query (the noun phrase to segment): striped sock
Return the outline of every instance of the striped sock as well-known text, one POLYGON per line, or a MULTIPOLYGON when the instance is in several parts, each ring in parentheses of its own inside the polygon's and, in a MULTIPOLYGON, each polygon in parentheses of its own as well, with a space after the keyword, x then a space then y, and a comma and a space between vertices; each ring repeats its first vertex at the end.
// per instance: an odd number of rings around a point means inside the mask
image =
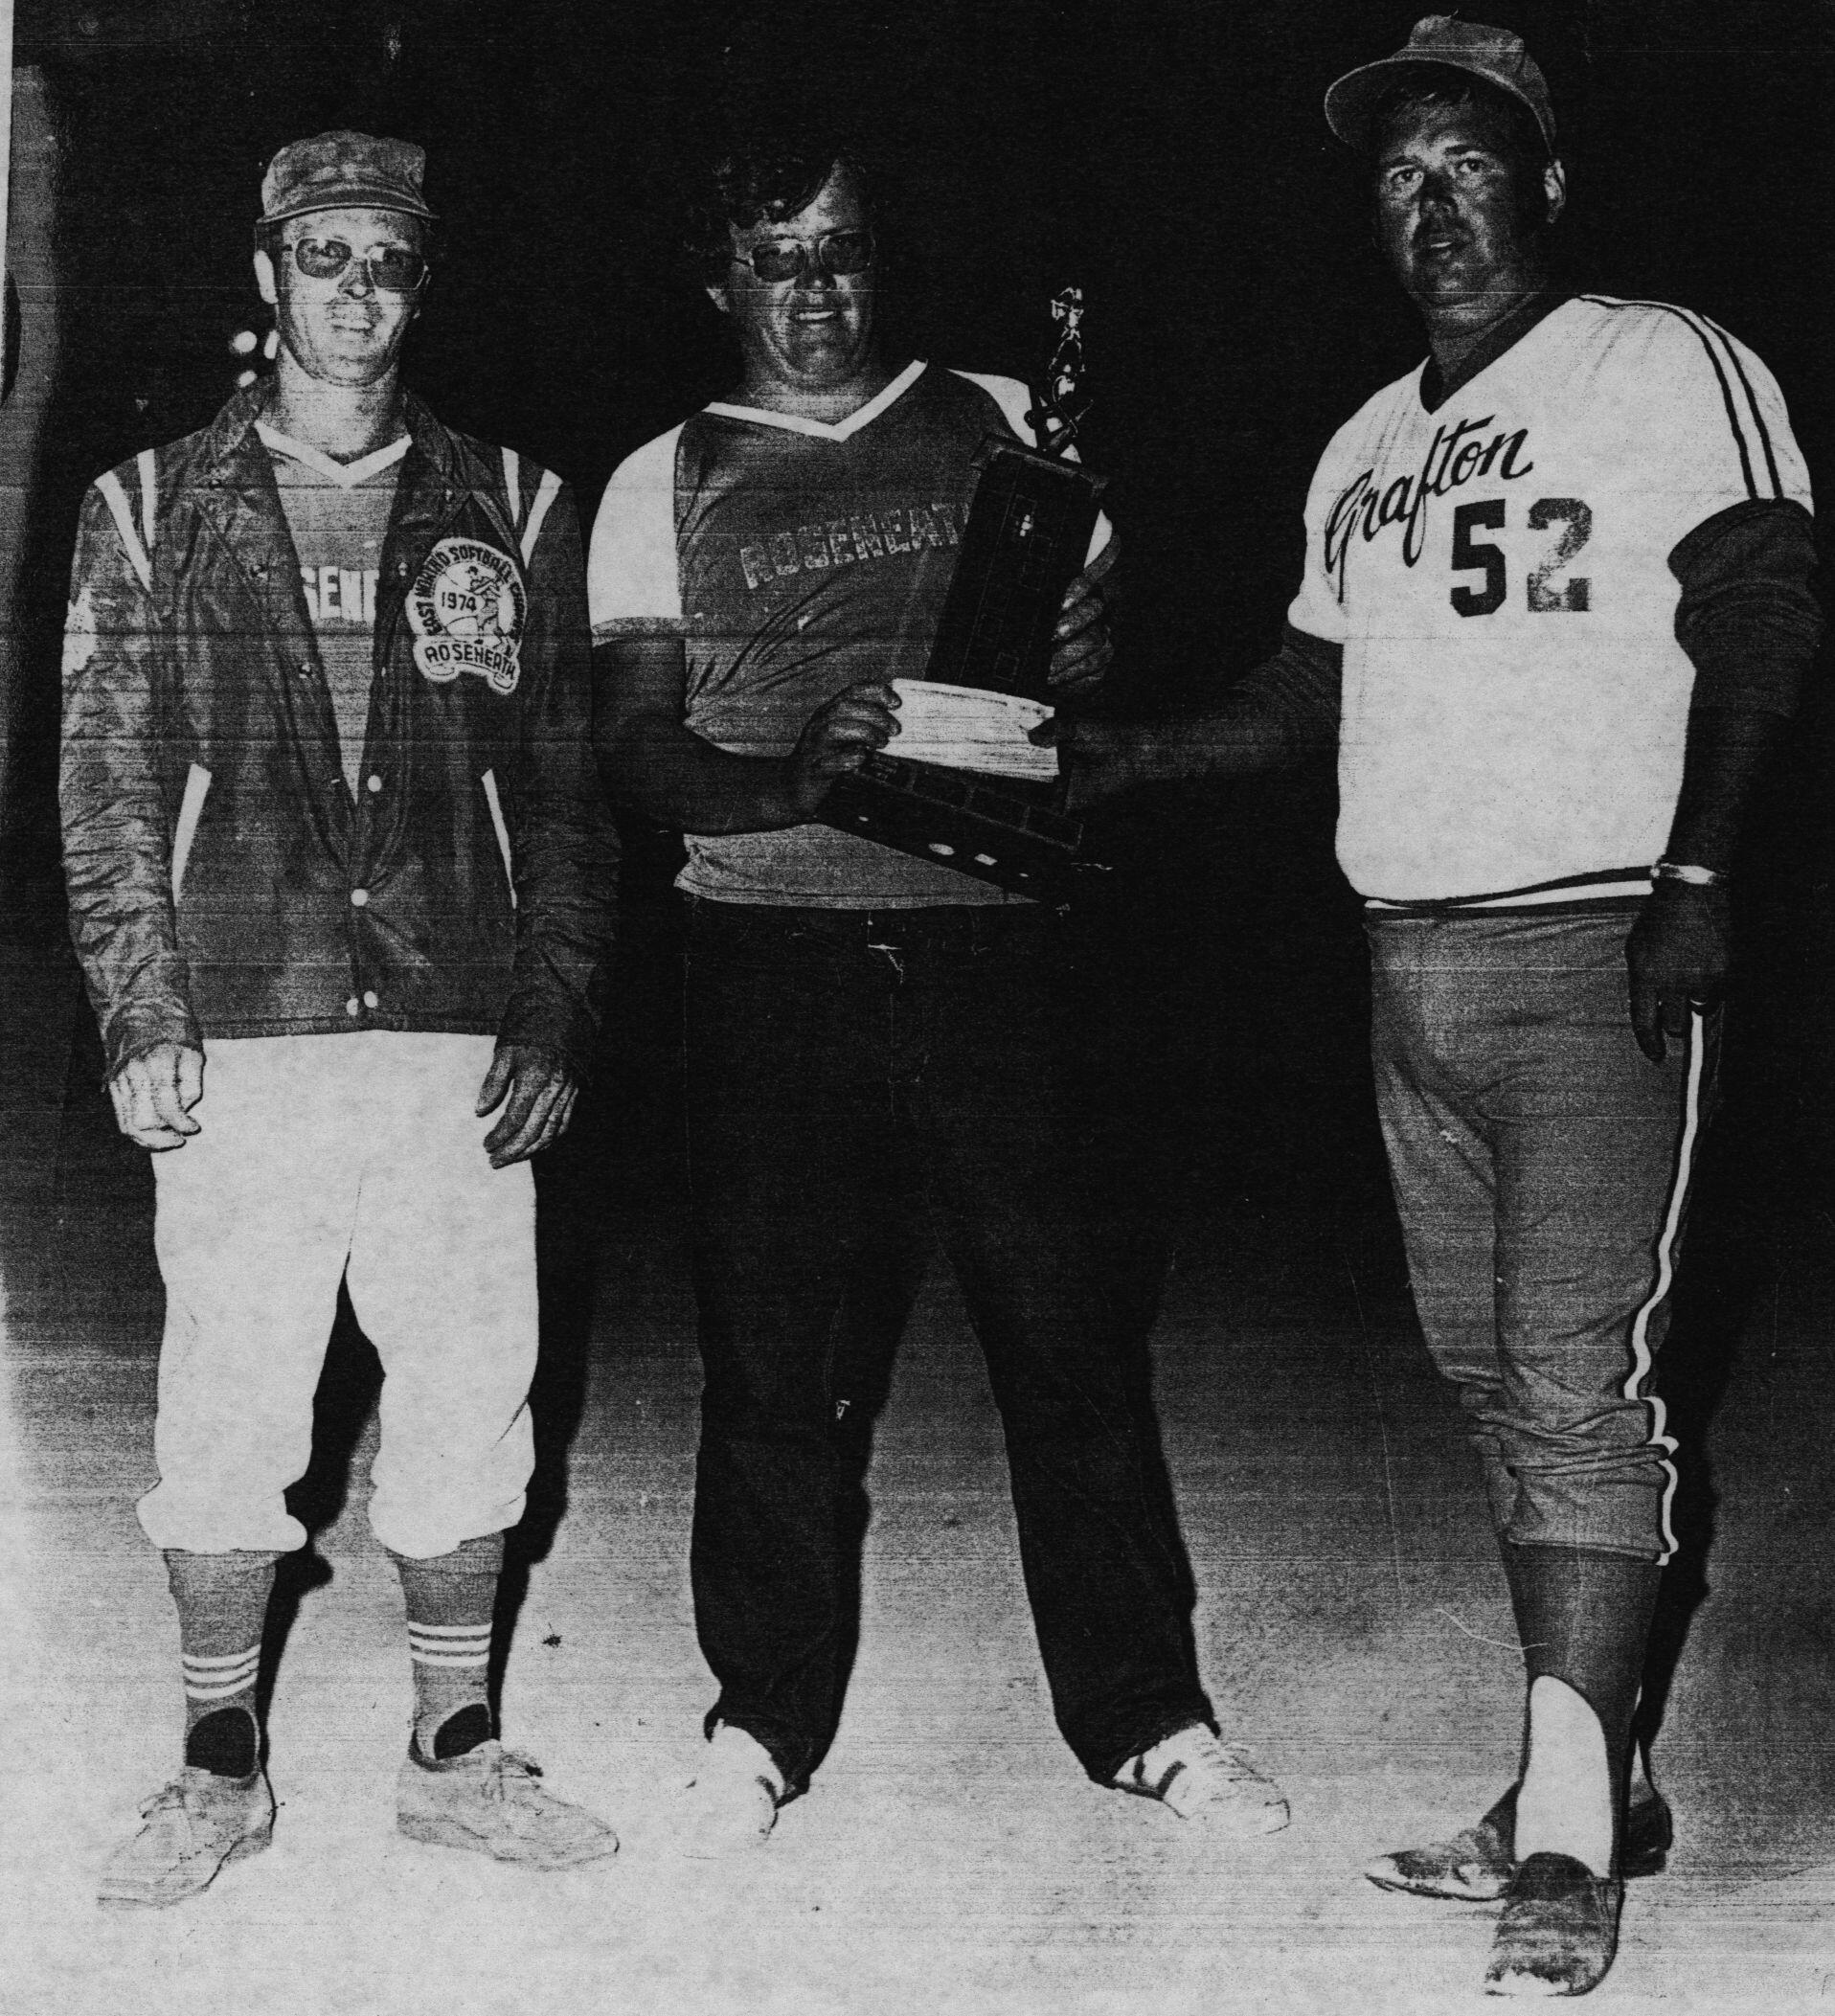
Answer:
POLYGON ((423 1560, 395 1555, 404 1593, 415 1691, 414 1747, 424 1760, 441 1762, 473 1749, 491 1735, 487 1684, 495 1600, 503 1555, 503 1536, 498 1533, 468 1540, 451 1552, 423 1560))
POLYGON ((255 1705, 262 1632, 279 1554, 248 1551, 202 1554, 174 1550, 165 1552, 169 1580, 179 1615, 182 1679, 186 1704, 185 1761, 221 1776, 243 1778, 256 1768, 259 1740, 255 1705))

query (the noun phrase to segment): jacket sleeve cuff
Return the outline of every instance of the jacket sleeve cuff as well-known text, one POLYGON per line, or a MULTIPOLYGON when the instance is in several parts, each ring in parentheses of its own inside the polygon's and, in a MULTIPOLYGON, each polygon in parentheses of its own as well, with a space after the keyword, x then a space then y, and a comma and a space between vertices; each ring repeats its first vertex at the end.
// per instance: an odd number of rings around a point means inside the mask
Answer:
POLYGON ((168 1043, 203 1053, 203 1033, 191 1010, 180 1003, 155 1006, 138 1005, 122 1008, 109 1018, 105 1031, 106 1080, 112 1080, 135 1058, 168 1043))

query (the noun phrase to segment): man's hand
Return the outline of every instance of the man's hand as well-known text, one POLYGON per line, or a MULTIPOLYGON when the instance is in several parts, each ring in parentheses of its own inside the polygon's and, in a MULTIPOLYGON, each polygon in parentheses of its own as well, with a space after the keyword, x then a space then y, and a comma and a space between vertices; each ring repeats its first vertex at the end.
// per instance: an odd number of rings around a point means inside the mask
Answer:
POLYGON ((785 767, 785 790, 792 808, 803 819, 811 819, 838 777, 858 769, 868 754, 882 747, 899 731, 895 714, 899 701, 890 683, 866 681, 844 691, 811 714, 785 767))
POLYGON ((475 1112, 481 1119, 506 1100, 504 1114, 483 1143, 494 1168, 501 1168, 534 1155, 559 1138, 571 1121, 578 1087, 572 1071, 555 1053, 534 1045, 499 1043, 478 1096, 475 1112))
POLYGON ((1150 781, 1144 759, 1144 730, 1141 724, 1100 720, 1059 714, 1044 721, 1029 733, 1029 739, 1038 746, 1055 746, 1060 754, 1060 766, 1067 781, 1066 808, 1077 812, 1150 781))
POLYGON ((1626 942, 1631 1021, 1637 1041, 1647 1057, 1660 1064, 1665 1056, 1665 1036, 1681 1040, 1687 1035, 1692 1008, 1712 1009, 1723 999, 1731 963, 1730 906, 1725 890, 1660 879, 1626 942))
POLYGON ((198 1050, 169 1041, 130 1059, 107 1084, 121 1132, 137 1144, 153 1151, 170 1150, 200 1131, 200 1123, 188 1116, 202 1099, 204 1057, 198 1050))
POLYGON ((1097 578, 1085 571, 1077 575, 1067 587, 1053 633, 1053 648, 1048 676, 1051 689, 1068 696, 1089 692, 1100 684, 1115 654, 1108 632, 1104 601, 1097 578))

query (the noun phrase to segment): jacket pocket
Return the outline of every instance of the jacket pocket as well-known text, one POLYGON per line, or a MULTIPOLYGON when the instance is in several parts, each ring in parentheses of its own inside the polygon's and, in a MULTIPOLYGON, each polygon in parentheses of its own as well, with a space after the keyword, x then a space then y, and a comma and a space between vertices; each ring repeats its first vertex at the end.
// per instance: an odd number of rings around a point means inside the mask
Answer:
POLYGON ((510 844, 494 771, 488 769, 482 774, 480 781, 487 802, 504 870, 510 907, 514 909, 517 903, 513 875, 510 844))
POLYGON ((188 772, 173 840, 171 861, 171 891, 174 903, 179 899, 191 852, 193 848, 206 795, 212 782, 212 773, 193 760, 188 772))

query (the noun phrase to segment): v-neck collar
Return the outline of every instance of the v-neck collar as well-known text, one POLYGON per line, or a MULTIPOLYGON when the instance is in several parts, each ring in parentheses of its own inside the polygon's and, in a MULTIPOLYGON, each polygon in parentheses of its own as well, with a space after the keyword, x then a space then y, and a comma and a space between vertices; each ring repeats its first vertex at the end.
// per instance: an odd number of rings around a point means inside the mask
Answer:
POLYGON ((1560 288, 1552 288, 1530 298, 1504 318, 1469 353, 1450 379, 1444 378, 1431 354, 1421 368, 1418 390, 1422 409, 1433 413, 1503 356, 1552 313, 1574 297, 1560 288))
POLYGON ((818 439, 842 442, 860 431, 895 403, 926 369, 926 361, 914 359, 871 399, 839 421, 831 423, 786 413, 721 401, 709 404, 704 410, 709 414, 774 427, 818 439))
POLYGON ((255 431, 267 448, 306 466, 341 488, 351 489, 362 485, 404 457, 411 443, 411 438, 406 432, 383 446, 350 464, 341 463, 311 445, 296 440, 260 419, 255 423, 255 431))

